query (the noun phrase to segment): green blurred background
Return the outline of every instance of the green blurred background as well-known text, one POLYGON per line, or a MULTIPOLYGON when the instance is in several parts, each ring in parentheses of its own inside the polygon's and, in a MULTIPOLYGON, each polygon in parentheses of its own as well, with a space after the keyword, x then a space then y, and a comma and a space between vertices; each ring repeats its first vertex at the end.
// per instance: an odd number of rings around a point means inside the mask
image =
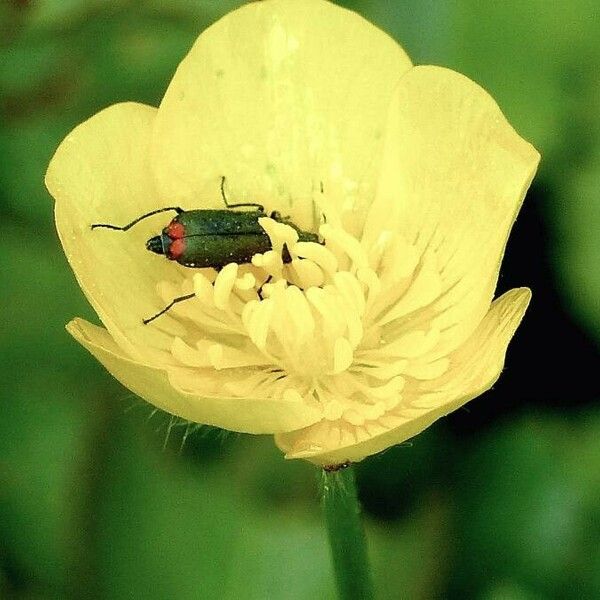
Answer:
MULTIPOLYGON (((175 68, 200 31, 240 1, 2 0, 0 10, 0 251, 2 258, 0 469, 0 597, 20 599, 121 598, 313 599, 334 597, 331 568, 319 510, 314 467, 300 462, 285 462, 269 438, 229 435, 207 428, 192 432, 151 409, 117 384, 63 329, 74 314, 95 320, 63 256, 53 227, 52 204, 42 179, 53 150, 72 127, 108 104, 129 99, 157 105, 175 68)), ((511 239, 498 291, 525 284, 534 289, 533 304, 510 349, 504 376, 494 389, 410 442, 359 464, 358 475, 372 557, 381 599, 476 598, 495 600, 559 598, 600 598, 600 420, 598 383, 600 326, 600 10, 597 1, 416 1, 368 0, 342 3, 359 12, 398 39, 416 63, 442 64, 467 74, 491 92, 518 131, 542 152, 542 166, 511 239)))

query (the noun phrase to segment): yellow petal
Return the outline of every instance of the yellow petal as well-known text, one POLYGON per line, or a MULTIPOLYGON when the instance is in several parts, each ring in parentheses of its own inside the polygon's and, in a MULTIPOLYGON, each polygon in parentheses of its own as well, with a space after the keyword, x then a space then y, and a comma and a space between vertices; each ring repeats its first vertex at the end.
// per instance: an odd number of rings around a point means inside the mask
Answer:
POLYGON ((526 287, 509 291, 494 302, 486 316, 465 344, 450 357, 450 369, 440 380, 428 382, 429 388, 423 386, 420 394, 402 400, 396 409, 377 422, 362 430, 351 431, 347 425, 322 422, 300 431, 276 435, 276 442, 289 458, 304 458, 321 465, 338 464, 348 460, 356 461, 406 440, 420 432, 439 418, 453 411, 490 388, 498 378, 503 367, 507 346, 522 318, 532 295, 526 287))
POLYGON ((421 257, 426 250, 441 276, 442 288, 430 311, 434 326, 444 332, 438 351, 440 357, 459 346, 473 331, 488 310, 496 284, 499 266, 510 229, 537 167, 540 154, 511 128, 495 102, 481 87, 458 73, 440 67, 425 66, 414 68, 403 77, 391 106, 377 199, 372 207, 364 232, 364 242, 375 241, 384 229, 400 231, 409 243, 416 246, 421 257))
POLYGON ((320 183, 324 183, 325 197, 355 189, 373 169, 382 136, 386 111, 396 82, 412 65, 403 50, 388 36, 356 14, 323 0, 279 0, 250 3, 231 13, 205 31, 179 67, 159 108, 153 144, 153 163, 162 196, 184 204, 192 202, 199 206, 223 206, 218 189, 219 177, 226 175, 230 201, 264 203, 269 210, 278 209, 302 226, 313 227, 316 216, 310 198, 320 197, 320 183))
POLYGON ((161 198, 156 192, 149 167, 148 150, 156 109, 141 104, 125 103, 109 107, 75 128, 59 146, 49 166, 46 176, 46 185, 56 200, 56 224, 65 253, 83 291, 105 325, 120 346, 133 356, 140 358, 139 348, 156 348, 155 358, 167 360, 168 354, 159 352, 170 348, 173 321, 162 318, 159 327, 145 327, 141 320, 162 308, 155 287, 159 280, 179 281, 178 269, 161 257, 150 254, 145 247, 145 241, 160 230, 171 218, 168 213, 144 221, 126 232, 103 229, 90 230, 91 223, 126 224, 142 214, 165 205, 170 199, 161 198))
POLYGON ((308 409, 302 398, 289 395, 277 400, 230 397, 201 397, 175 390, 170 383, 167 372, 163 369, 157 369, 129 358, 114 341, 106 330, 76 318, 67 325, 68 331, 100 361, 112 375, 131 391, 160 409, 192 422, 211 425, 235 431, 258 434, 281 432, 297 429, 315 421, 315 412, 308 409))

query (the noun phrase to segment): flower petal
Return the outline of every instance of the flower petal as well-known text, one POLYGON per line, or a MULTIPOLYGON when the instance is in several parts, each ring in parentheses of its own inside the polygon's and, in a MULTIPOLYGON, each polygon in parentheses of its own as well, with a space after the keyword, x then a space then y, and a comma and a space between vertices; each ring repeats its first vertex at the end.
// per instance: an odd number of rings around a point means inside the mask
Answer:
POLYGON ((383 230, 396 230, 416 249, 424 262, 435 266, 441 280, 441 290, 434 299, 429 298, 429 313, 435 327, 443 332, 437 356, 443 356, 457 347, 472 333, 490 307, 508 234, 537 167, 540 154, 515 133, 492 98, 474 82, 455 72, 440 67, 425 66, 414 68, 402 78, 391 106, 379 188, 365 227, 363 243, 374 244, 383 230))
POLYGON ((59 146, 49 166, 46 176, 46 185, 56 200, 55 214, 57 229, 67 257, 86 296, 119 345, 132 356, 139 358, 144 347, 158 349, 155 358, 164 361, 169 355, 159 350, 169 350, 175 325, 170 319, 161 319, 160 327, 145 327, 141 320, 162 308, 155 287, 159 280, 179 281, 181 277, 176 267, 161 257, 152 255, 145 249, 145 241, 163 227, 170 217, 164 214, 140 223, 127 232, 90 228, 92 223, 109 223, 123 225, 151 210, 164 206, 165 202, 156 192, 148 162, 148 151, 152 126, 157 110, 141 104, 125 103, 109 107, 75 128, 59 146))
POLYGON ((507 347, 526 310, 532 293, 526 288, 512 289, 495 301, 479 326, 464 345, 451 356, 451 365, 448 372, 439 380, 428 383, 429 389, 424 386, 414 398, 401 401, 397 408, 377 422, 370 423, 363 430, 349 431, 347 426, 334 423, 321 422, 304 430, 276 435, 276 442, 289 458, 304 458, 321 465, 336 464, 349 460, 357 461, 416 435, 439 418, 453 411, 490 388, 499 376, 503 366, 507 347))
POLYGON ((100 361, 113 376, 134 393, 160 409, 192 422, 206 424, 246 433, 263 434, 288 431, 304 427, 316 420, 315 411, 309 409, 301 398, 288 395, 278 400, 229 397, 201 397, 175 390, 169 382, 167 372, 141 363, 126 356, 105 329, 91 324, 81 319, 75 319, 67 325, 68 331, 100 361))
POLYGON ((259 202, 293 217, 298 226, 312 227, 316 218, 311 199, 320 195, 320 182, 324 183, 326 198, 338 191, 342 197, 356 189, 375 163, 381 141, 386 112, 396 82, 412 65, 404 52, 390 37, 354 13, 322 0, 281 0, 250 3, 232 12, 205 31, 180 65, 161 104, 157 118, 153 147, 153 163, 162 195, 185 205, 222 207, 218 186, 220 177, 225 174, 231 202, 259 202))

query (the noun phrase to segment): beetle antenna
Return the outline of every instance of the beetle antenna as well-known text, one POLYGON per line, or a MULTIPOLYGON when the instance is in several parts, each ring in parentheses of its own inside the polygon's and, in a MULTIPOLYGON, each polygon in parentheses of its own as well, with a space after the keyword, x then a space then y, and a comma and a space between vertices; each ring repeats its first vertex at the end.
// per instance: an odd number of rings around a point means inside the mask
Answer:
POLYGON ((149 212, 137 218, 131 222, 124 226, 118 226, 110 224, 96 223, 91 225, 91 229, 102 228, 112 229, 113 230, 126 231, 141 221, 147 218, 160 213, 170 211, 174 211, 178 214, 185 212, 179 207, 164 207, 166 208, 157 209, 149 212))
POLYGON ((233 204, 229 204, 226 196, 224 187, 225 183, 225 176, 221 176, 221 182, 220 186, 222 198, 226 207, 229 208, 250 207, 254 207, 260 212, 264 212, 264 206, 260 204, 256 203, 247 203, 233 204))
POLYGON ((143 324, 146 325, 150 323, 171 309, 174 305, 178 303, 195 297, 195 293, 191 293, 186 295, 174 298, 167 306, 157 313, 151 317, 143 320, 143 324))

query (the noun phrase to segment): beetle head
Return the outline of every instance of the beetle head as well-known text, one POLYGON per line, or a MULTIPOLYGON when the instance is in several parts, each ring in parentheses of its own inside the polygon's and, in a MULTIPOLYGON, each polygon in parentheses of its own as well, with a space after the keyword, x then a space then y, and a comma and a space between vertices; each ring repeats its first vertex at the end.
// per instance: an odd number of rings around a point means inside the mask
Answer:
POLYGON ((146 242, 146 248, 151 251, 157 254, 163 255, 167 255, 168 251, 170 245, 172 240, 164 233, 160 234, 151 238, 146 242))

